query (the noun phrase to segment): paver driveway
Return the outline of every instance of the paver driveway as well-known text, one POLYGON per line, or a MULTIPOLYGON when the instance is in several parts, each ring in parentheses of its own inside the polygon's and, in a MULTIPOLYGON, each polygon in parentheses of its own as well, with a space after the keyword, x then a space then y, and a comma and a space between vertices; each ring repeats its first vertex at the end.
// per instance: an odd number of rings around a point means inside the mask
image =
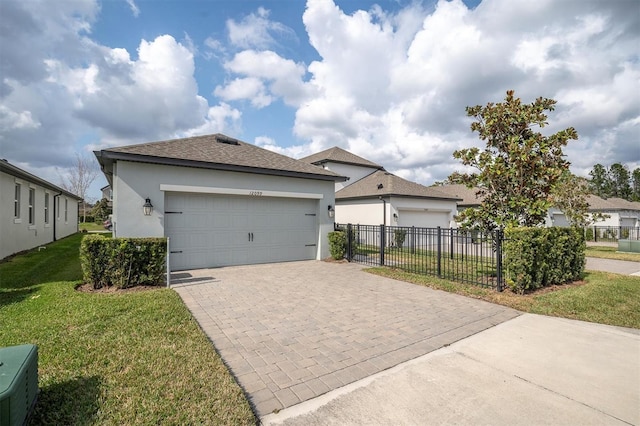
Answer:
POLYGON ((363 272, 359 265, 307 261, 190 271, 172 274, 173 288, 178 292, 245 391, 258 417, 294 405, 442 347, 519 315, 517 311, 496 305, 377 276, 363 272))

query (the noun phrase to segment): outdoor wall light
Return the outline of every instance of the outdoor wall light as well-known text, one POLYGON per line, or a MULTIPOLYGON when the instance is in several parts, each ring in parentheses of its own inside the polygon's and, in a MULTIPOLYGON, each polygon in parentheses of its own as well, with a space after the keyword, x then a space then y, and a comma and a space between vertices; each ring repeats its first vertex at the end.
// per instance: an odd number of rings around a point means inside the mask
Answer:
POLYGON ((335 210, 333 206, 332 205, 328 205, 328 215, 330 218, 334 218, 335 214, 335 210))
POLYGON ((396 222, 398 219, 398 215, 397 213, 393 213, 393 217, 396 222))
POLYGON ((150 198, 146 198, 145 202, 143 206, 143 211, 145 216, 150 216, 153 210, 153 206, 150 201, 150 198))

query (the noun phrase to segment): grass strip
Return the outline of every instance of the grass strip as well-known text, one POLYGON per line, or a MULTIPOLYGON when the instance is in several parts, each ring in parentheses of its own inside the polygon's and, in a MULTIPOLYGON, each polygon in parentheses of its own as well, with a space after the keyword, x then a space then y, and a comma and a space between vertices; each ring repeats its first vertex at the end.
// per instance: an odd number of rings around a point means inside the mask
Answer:
POLYGON ((256 420, 243 393, 177 294, 172 290, 162 288, 124 293, 83 293, 75 290, 81 276, 77 255, 81 235, 75 235, 50 245, 47 249, 17 256, 0 265, 0 346, 34 343, 39 346, 40 395, 31 424, 194 424, 243 425, 256 424, 256 420))
POLYGON ((544 288, 540 291, 520 296, 508 290, 501 292, 472 285, 448 281, 427 276, 408 273, 395 269, 377 267, 366 269, 367 272, 436 289, 479 299, 513 308, 524 312, 533 313, 632 328, 640 329, 640 277, 628 276, 603 272, 587 272, 583 282, 544 288))

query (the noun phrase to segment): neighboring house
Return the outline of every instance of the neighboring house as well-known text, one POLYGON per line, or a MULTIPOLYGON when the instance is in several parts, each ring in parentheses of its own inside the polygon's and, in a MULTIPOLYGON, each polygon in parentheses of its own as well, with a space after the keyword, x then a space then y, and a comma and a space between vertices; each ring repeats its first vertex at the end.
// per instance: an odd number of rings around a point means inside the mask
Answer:
POLYGON ((299 160, 313 164, 347 177, 347 181, 341 182, 336 182, 335 187, 336 192, 345 187, 365 177, 378 170, 383 170, 385 169, 381 166, 338 147, 334 147, 299 160))
POLYGON ((325 258, 329 255, 327 233, 333 230, 333 219, 328 213, 335 205, 334 183, 346 179, 335 173, 220 134, 216 134, 106 149, 94 152, 113 191, 113 232, 116 237, 170 237, 170 269, 175 270, 325 258))
POLYGON ((0 259, 25 250, 31 249, 70 235, 78 231, 78 203, 82 200, 75 195, 47 181, 29 173, 13 165, 5 160, 0 160, 0 259))
POLYGON ((404 179, 385 171, 381 166, 337 147, 303 158, 303 160, 349 177, 348 182, 336 184, 336 222, 369 225, 385 224, 394 226, 439 227, 447 228, 452 225, 456 210, 456 202, 460 198, 442 193, 438 188, 427 187, 404 179))
POLYGON ((113 203, 113 199, 112 190, 110 185, 107 185, 101 188, 102 198, 102 199, 106 199, 108 207, 112 207, 113 203))
POLYGON ((469 188, 465 185, 461 184, 445 184, 447 185, 436 186, 432 187, 449 196, 458 198, 461 200, 457 202, 457 214, 461 213, 464 209, 479 207, 482 202, 482 198, 477 196, 478 189, 474 188, 469 188))
MULTIPOLYGON (((587 199, 589 206, 588 212, 593 213, 599 213, 607 217, 603 220, 596 221, 593 225, 600 227, 640 227, 640 202, 632 202, 619 198, 612 198, 604 199, 595 195, 589 195, 587 199)), ((569 226, 569 222, 563 212, 555 207, 549 210, 549 219, 546 225, 555 226, 569 226)))

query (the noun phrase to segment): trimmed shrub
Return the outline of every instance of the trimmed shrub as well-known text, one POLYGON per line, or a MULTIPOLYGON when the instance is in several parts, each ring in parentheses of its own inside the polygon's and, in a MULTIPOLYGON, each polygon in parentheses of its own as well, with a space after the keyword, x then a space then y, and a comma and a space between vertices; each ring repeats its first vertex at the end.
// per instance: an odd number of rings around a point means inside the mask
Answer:
POLYGON ((504 264, 507 284, 515 291, 521 293, 535 290, 542 287, 574 281, 582 278, 585 264, 585 250, 586 246, 583 230, 576 228, 565 228, 553 227, 551 228, 516 228, 508 229, 505 234, 504 251, 504 264))
POLYGON ((85 282, 91 283, 95 289, 105 287, 114 286, 121 289, 142 285, 156 285, 162 283, 166 265, 166 238, 106 238, 100 235, 89 235, 83 239, 80 249, 80 258, 85 282))
POLYGON ((593 241, 594 239, 594 229, 589 227, 585 229, 585 235, 586 241, 593 241))
POLYGON ((406 237, 407 231, 406 229, 394 229, 394 235, 395 243, 398 248, 402 248, 403 245, 406 237))
POLYGON ((329 245, 330 253, 333 259, 338 260, 343 259, 347 251, 347 241, 346 232, 342 231, 333 231, 328 234, 329 245))

